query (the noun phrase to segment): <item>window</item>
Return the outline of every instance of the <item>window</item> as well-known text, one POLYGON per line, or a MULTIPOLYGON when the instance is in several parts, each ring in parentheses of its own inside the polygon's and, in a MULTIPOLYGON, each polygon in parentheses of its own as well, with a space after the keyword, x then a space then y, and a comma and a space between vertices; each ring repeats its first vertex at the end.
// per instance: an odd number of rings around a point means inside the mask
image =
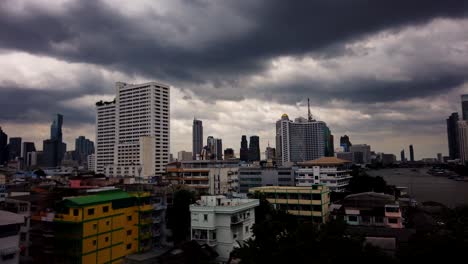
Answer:
POLYGON ((233 235, 233 239, 236 239, 237 237, 237 233, 234 233, 233 235))
POLYGON ((348 221, 355 222, 357 222, 357 216, 351 215, 353 216, 348 216, 348 221))
POLYGON ((132 216, 127 216, 127 221, 132 221, 132 216))
POLYGON ((97 245, 97 241, 95 240, 93 240, 92 244, 93 242, 93 246, 96 246, 97 245))
POLYGON ((204 214, 204 221, 208 221, 208 215, 206 214, 204 214))
POLYGON ((127 244, 126 247, 127 250, 131 249, 132 245, 131 243, 129 244, 127 244))
POLYGON ((94 208, 90 208, 89 210, 88 208, 88 215, 94 215, 94 208))
POLYGON ((107 213, 109 211, 109 207, 107 206, 105 206, 101 209, 103 209, 103 213, 107 213))
POLYGON ((79 209, 73 209, 73 216, 78 216, 79 214, 79 209))
POLYGON ((132 234, 132 230, 127 230, 126 234, 127 232, 127 236, 130 236, 132 234))
POLYGON ((383 223, 383 217, 375 217, 375 223, 383 223))
POLYGON ((398 219, 396 218, 388 218, 388 223, 393 224, 397 224, 398 223, 398 219))
POLYGON ((109 242, 109 237, 105 237, 105 242, 109 242))
POLYGON ((109 226, 110 225, 110 221, 106 221, 106 225, 109 226))
POLYGON ((97 228, 97 224, 93 224, 93 230, 96 230, 97 228))
POLYGON ((245 232, 248 233, 249 231, 249 226, 245 226, 245 232))

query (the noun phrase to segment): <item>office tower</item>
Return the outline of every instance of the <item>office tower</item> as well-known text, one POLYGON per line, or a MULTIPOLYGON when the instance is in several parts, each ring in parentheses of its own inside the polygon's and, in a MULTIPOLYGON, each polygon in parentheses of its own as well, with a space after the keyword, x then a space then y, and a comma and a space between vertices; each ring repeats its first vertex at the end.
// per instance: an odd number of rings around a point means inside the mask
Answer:
POLYGON ((54 118, 51 126, 51 130, 50 139, 43 141, 43 165, 47 167, 56 167, 60 165, 62 161, 66 151, 66 144, 62 140, 62 134, 63 116, 60 114, 56 114, 54 118))
POLYGON ((31 163, 32 162, 28 160, 28 153, 31 153, 36 151, 35 144, 32 142, 23 142, 22 153, 22 163, 23 167, 29 167, 31 163))
POLYGON ((330 129, 326 126, 324 130, 324 136, 325 152, 325 156, 329 157, 333 157, 334 155, 334 137, 331 133, 330 129))
POLYGON ((214 142, 214 151, 213 153, 216 160, 222 160, 223 158, 223 152, 222 143, 222 139, 216 138, 214 142))
POLYGON ((224 160, 234 159, 235 157, 234 150, 232 148, 228 148, 224 150, 224 160))
POLYGON ((276 149, 271 147, 270 146, 268 142, 268 145, 265 151, 265 156, 266 160, 275 160, 276 158, 276 149))
POLYGON ((340 137, 340 146, 344 148, 343 152, 349 152, 349 149, 351 145, 352 147, 352 142, 351 144, 349 137, 347 135, 343 135, 345 136, 340 137))
POLYGON ((240 160, 243 161, 247 162, 249 159, 249 154, 247 138, 245 135, 242 135, 241 143, 240 154, 240 160))
POLYGON ((36 151, 35 144, 32 142, 23 142, 22 153, 21 157, 22 156, 25 161, 26 159, 28 151, 29 152, 34 152, 36 151))
POLYGON ((203 145, 203 125, 201 120, 194 119, 193 121, 192 134, 192 146, 193 160, 196 160, 197 155, 200 155, 202 151, 203 145))
POLYGON ((410 157, 410 161, 413 162, 414 162, 414 150, 413 145, 410 145, 409 147, 410 157))
POLYGON ((468 121, 468 94, 463 94, 465 95, 461 95, 462 112, 462 120, 467 121, 468 121))
POLYGON ((457 121, 458 123, 459 119, 458 113, 455 112, 450 115, 448 119, 446 119, 447 127, 448 146, 449 150, 449 155, 450 159, 457 159, 460 157, 459 153, 459 149, 458 126, 457 121))
POLYGON ((405 154, 404 150, 401 150, 400 154, 401 160, 401 162, 405 162, 405 154))
POLYGON ((96 163, 97 173, 102 173, 110 177, 138 177, 148 181, 151 176, 161 176, 165 170, 165 166, 169 161, 169 155, 170 149, 169 145, 170 117, 169 111, 170 101, 170 88, 166 85, 154 82, 139 84, 129 84, 116 82, 116 97, 113 102, 97 102, 97 142, 96 163))
POLYGON ((94 142, 90 140, 83 136, 79 136, 75 141, 75 145, 74 160, 76 160, 79 164, 83 164, 87 161, 87 157, 95 152, 94 147, 94 142))
POLYGON ((207 143, 206 145, 209 150, 210 154, 213 154, 215 150, 215 138, 212 136, 208 136, 207 139, 207 143))
POLYGON ((22 137, 11 137, 9 143, 9 160, 14 160, 18 157, 21 157, 22 137))
POLYGON ((192 154, 191 152, 184 151, 180 151, 177 153, 178 161, 187 161, 192 160, 193 155, 192 154))
POLYGON ((468 159, 468 121, 463 120, 458 122, 458 129, 459 143, 460 148, 459 150, 460 156, 460 160, 464 166, 465 164, 466 166, 468 159))
POLYGON ((0 128, 0 166, 5 164, 8 160, 9 156, 8 149, 7 145, 8 147, 7 141, 8 143, 8 137, 6 133, 4 132, 3 131, 1 127, 0 128))
POLYGON ((352 152, 354 157, 361 157, 362 155, 362 159, 360 158, 359 158, 353 161, 356 163, 363 164, 367 164, 370 163, 371 160, 370 155, 371 151, 371 147, 369 145, 365 144, 357 144, 350 146, 350 152, 352 152))
POLYGON ((62 139, 62 134, 63 116, 60 114, 56 114, 53 120, 51 127, 50 139, 53 140, 57 140, 60 142, 62 142, 63 138, 62 139))
POLYGON ((325 132, 326 122, 318 121, 312 119, 296 118, 294 121, 290 120, 287 114, 283 114, 280 120, 276 121, 276 149, 277 161, 283 165, 286 163, 313 160, 325 156, 325 132))
POLYGON ((249 156, 249 161, 260 161, 260 154, 259 137, 257 136, 251 136, 250 138, 248 154, 249 156))

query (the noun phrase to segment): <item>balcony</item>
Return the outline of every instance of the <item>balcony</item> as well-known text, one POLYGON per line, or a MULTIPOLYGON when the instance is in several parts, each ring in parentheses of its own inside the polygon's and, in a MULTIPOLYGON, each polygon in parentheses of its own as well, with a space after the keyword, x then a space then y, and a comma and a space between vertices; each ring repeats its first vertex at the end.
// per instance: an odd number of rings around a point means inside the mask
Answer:
POLYGON ((193 238, 193 240, 200 244, 206 244, 212 247, 217 245, 217 240, 215 239, 199 238, 193 238))
POLYGON ((145 225, 152 224, 153 222, 153 218, 149 217, 145 218, 140 219, 139 224, 141 225, 145 225))
POLYGON ((143 231, 145 232, 140 232, 140 234, 139 239, 141 240, 148 239, 152 237, 152 233, 149 231, 143 231))
POLYGON ((166 209, 166 205, 164 205, 160 203, 154 203, 153 206, 153 210, 162 210, 166 209))
POLYGON ((161 217, 152 217, 152 223, 160 223, 161 221, 161 217))

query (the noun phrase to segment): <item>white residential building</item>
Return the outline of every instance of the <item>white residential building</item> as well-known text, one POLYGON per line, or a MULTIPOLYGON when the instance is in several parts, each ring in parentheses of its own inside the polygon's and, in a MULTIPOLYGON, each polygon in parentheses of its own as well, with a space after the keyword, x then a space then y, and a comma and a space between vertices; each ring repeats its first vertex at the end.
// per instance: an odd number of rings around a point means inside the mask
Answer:
POLYGON ((114 177, 138 177, 148 181, 153 176, 161 176, 165 170, 165 165, 169 162, 170 118, 170 86, 154 82, 135 85, 118 82, 116 86, 116 99, 112 102, 97 102, 96 169, 98 173, 103 173, 107 176, 114 177))
POLYGON ((96 169, 96 155, 94 154, 92 154, 87 156, 87 167, 88 171, 95 171, 96 169))
POLYGON ((297 171, 296 182, 296 186, 310 186, 318 184, 326 185, 333 192, 344 192, 352 176, 350 175, 351 169, 350 171, 351 161, 339 159, 335 157, 323 157, 318 159, 306 162, 298 163, 300 167, 297 171))
POLYGON ((259 200, 255 199, 229 199, 224 196, 202 196, 200 201, 190 206, 191 218, 191 239, 203 244, 207 244, 215 249, 219 256, 219 261, 227 261, 232 250, 244 241, 252 237, 252 227, 255 223, 255 212, 254 208, 259 205, 259 200))
POLYGON ((20 237, 19 235, 20 227, 25 221, 24 217, 20 215, 6 211, 0 210, 0 228, 3 232, 0 232, 0 263, 5 264, 15 264, 19 263, 20 249, 19 247, 20 237))
POLYGON ((458 133, 459 145, 460 161, 463 165, 467 164, 468 158, 468 121, 462 120, 464 121, 458 121, 458 133))
POLYGON ((283 114, 280 120, 276 121, 276 153, 278 162, 284 166, 287 166, 295 162, 301 162, 319 158, 325 156, 325 135, 326 123, 321 121, 311 120, 301 117, 294 120, 295 121, 289 120, 288 114, 283 114))

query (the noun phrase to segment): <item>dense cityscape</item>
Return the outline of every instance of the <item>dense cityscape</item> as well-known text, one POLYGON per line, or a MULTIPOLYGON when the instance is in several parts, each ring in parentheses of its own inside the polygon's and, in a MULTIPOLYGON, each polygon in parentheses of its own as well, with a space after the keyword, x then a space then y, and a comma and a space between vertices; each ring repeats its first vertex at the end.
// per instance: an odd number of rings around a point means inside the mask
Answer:
POLYGON ((345 263, 402 263, 459 261, 468 247, 468 63, 466 1, 423 1, 413 5, 397 0, 390 4, 356 0, 352 5, 318 0, 293 3, 278 1, 236 1, 231 3, 210 1, 138 1, 118 4, 106 0, 45 2, 4 0, 0 9, 0 263, 168 264, 345 263))

